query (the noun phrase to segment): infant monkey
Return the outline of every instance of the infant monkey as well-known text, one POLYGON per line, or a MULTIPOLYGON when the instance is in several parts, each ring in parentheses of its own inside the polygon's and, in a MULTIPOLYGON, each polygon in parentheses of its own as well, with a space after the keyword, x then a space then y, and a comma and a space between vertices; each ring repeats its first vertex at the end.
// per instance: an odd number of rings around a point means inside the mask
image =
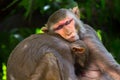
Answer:
POLYGON ((70 47, 74 60, 75 73, 78 77, 81 73, 82 75, 83 70, 85 69, 87 65, 88 59, 89 54, 87 46, 82 40, 78 40, 76 41, 71 43, 70 46, 70 47))
POLYGON ((87 62, 88 54, 88 52, 89 54, 88 49, 85 43, 81 40, 76 40, 78 41, 73 42, 70 44, 70 48, 72 52, 73 57, 75 61, 75 64, 79 64, 80 67, 85 67, 85 63, 87 62))

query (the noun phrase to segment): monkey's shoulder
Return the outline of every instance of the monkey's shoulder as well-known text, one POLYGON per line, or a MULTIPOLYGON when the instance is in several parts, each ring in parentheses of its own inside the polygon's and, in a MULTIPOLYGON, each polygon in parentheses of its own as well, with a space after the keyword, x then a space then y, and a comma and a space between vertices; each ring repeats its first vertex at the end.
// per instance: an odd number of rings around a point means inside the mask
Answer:
POLYGON ((51 51, 54 50, 59 51, 57 50, 61 51, 59 52, 66 51, 69 49, 67 43, 62 39, 56 36, 50 35, 45 33, 43 34, 33 34, 26 38, 18 44, 15 48, 12 53, 20 52, 22 54, 27 53, 28 54, 29 53, 30 54, 38 52, 39 53, 43 53, 44 50, 44 52, 50 49, 51 51))
POLYGON ((28 37, 22 41, 25 42, 29 42, 29 43, 33 42, 36 43, 34 42, 38 43, 42 44, 42 43, 46 45, 54 45, 52 44, 56 45, 54 44, 59 45, 57 44, 61 45, 61 44, 63 45, 68 42, 62 38, 58 35, 53 35, 45 33, 42 34, 33 34, 28 37))

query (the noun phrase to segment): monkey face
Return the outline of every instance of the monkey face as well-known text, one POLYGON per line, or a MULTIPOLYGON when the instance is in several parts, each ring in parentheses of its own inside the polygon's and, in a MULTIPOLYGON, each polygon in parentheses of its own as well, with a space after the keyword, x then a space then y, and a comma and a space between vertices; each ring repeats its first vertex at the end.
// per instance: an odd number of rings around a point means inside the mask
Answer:
POLYGON ((53 29, 55 32, 56 33, 63 37, 65 39, 71 42, 75 41, 79 39, 79 37, 77 33, 77 31, 75 27, 75 23, 74 19, 70 17, 67 17, 61 20, 57 23, 54 25, 53 24, 53 29))

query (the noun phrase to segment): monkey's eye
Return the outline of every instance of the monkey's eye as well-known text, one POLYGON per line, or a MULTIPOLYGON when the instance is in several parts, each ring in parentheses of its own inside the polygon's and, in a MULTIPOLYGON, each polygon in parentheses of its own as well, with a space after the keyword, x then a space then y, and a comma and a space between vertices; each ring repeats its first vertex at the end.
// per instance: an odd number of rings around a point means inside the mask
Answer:
POLYGON ((71 20, 64 22, 66 23, 59 25, 56 29, 55 27, 54 31, 62 29, 64 26, 70 24, 73 19, 69 19, 71 20))
POLYGON ((72 19, 68 21, 66 21, 64 25, 66 25, 70 24, 73 19, 72 19))
POLYGON ((62 29, 64 26, 64 24, 60 25, 56 28, 55 27, 54 31, 62 29))

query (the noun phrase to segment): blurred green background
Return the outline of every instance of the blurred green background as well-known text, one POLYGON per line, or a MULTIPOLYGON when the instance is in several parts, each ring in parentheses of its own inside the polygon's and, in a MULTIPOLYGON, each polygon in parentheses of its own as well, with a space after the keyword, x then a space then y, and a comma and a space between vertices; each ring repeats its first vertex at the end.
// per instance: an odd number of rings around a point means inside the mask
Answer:
POLYGON ((61 8, 71 8, 77 5, 79 6, 81 13, 80 12, 81 18, 81 20, 86 23, 93 27, 101 38, 103 43, 108 50, 109 51, 110 51, 116 60, 117 61, 120 63, 120 32, 119 28, 120 22, 120 0, 0 0, 0 80, 6 80, 6 65, 9 55, 14 48, 20 41, 29 36, 32 34, 40 33, 39 32, 40 28, 44 26, 44 25, 47 21, 48 17, 55 11, 61 8))

